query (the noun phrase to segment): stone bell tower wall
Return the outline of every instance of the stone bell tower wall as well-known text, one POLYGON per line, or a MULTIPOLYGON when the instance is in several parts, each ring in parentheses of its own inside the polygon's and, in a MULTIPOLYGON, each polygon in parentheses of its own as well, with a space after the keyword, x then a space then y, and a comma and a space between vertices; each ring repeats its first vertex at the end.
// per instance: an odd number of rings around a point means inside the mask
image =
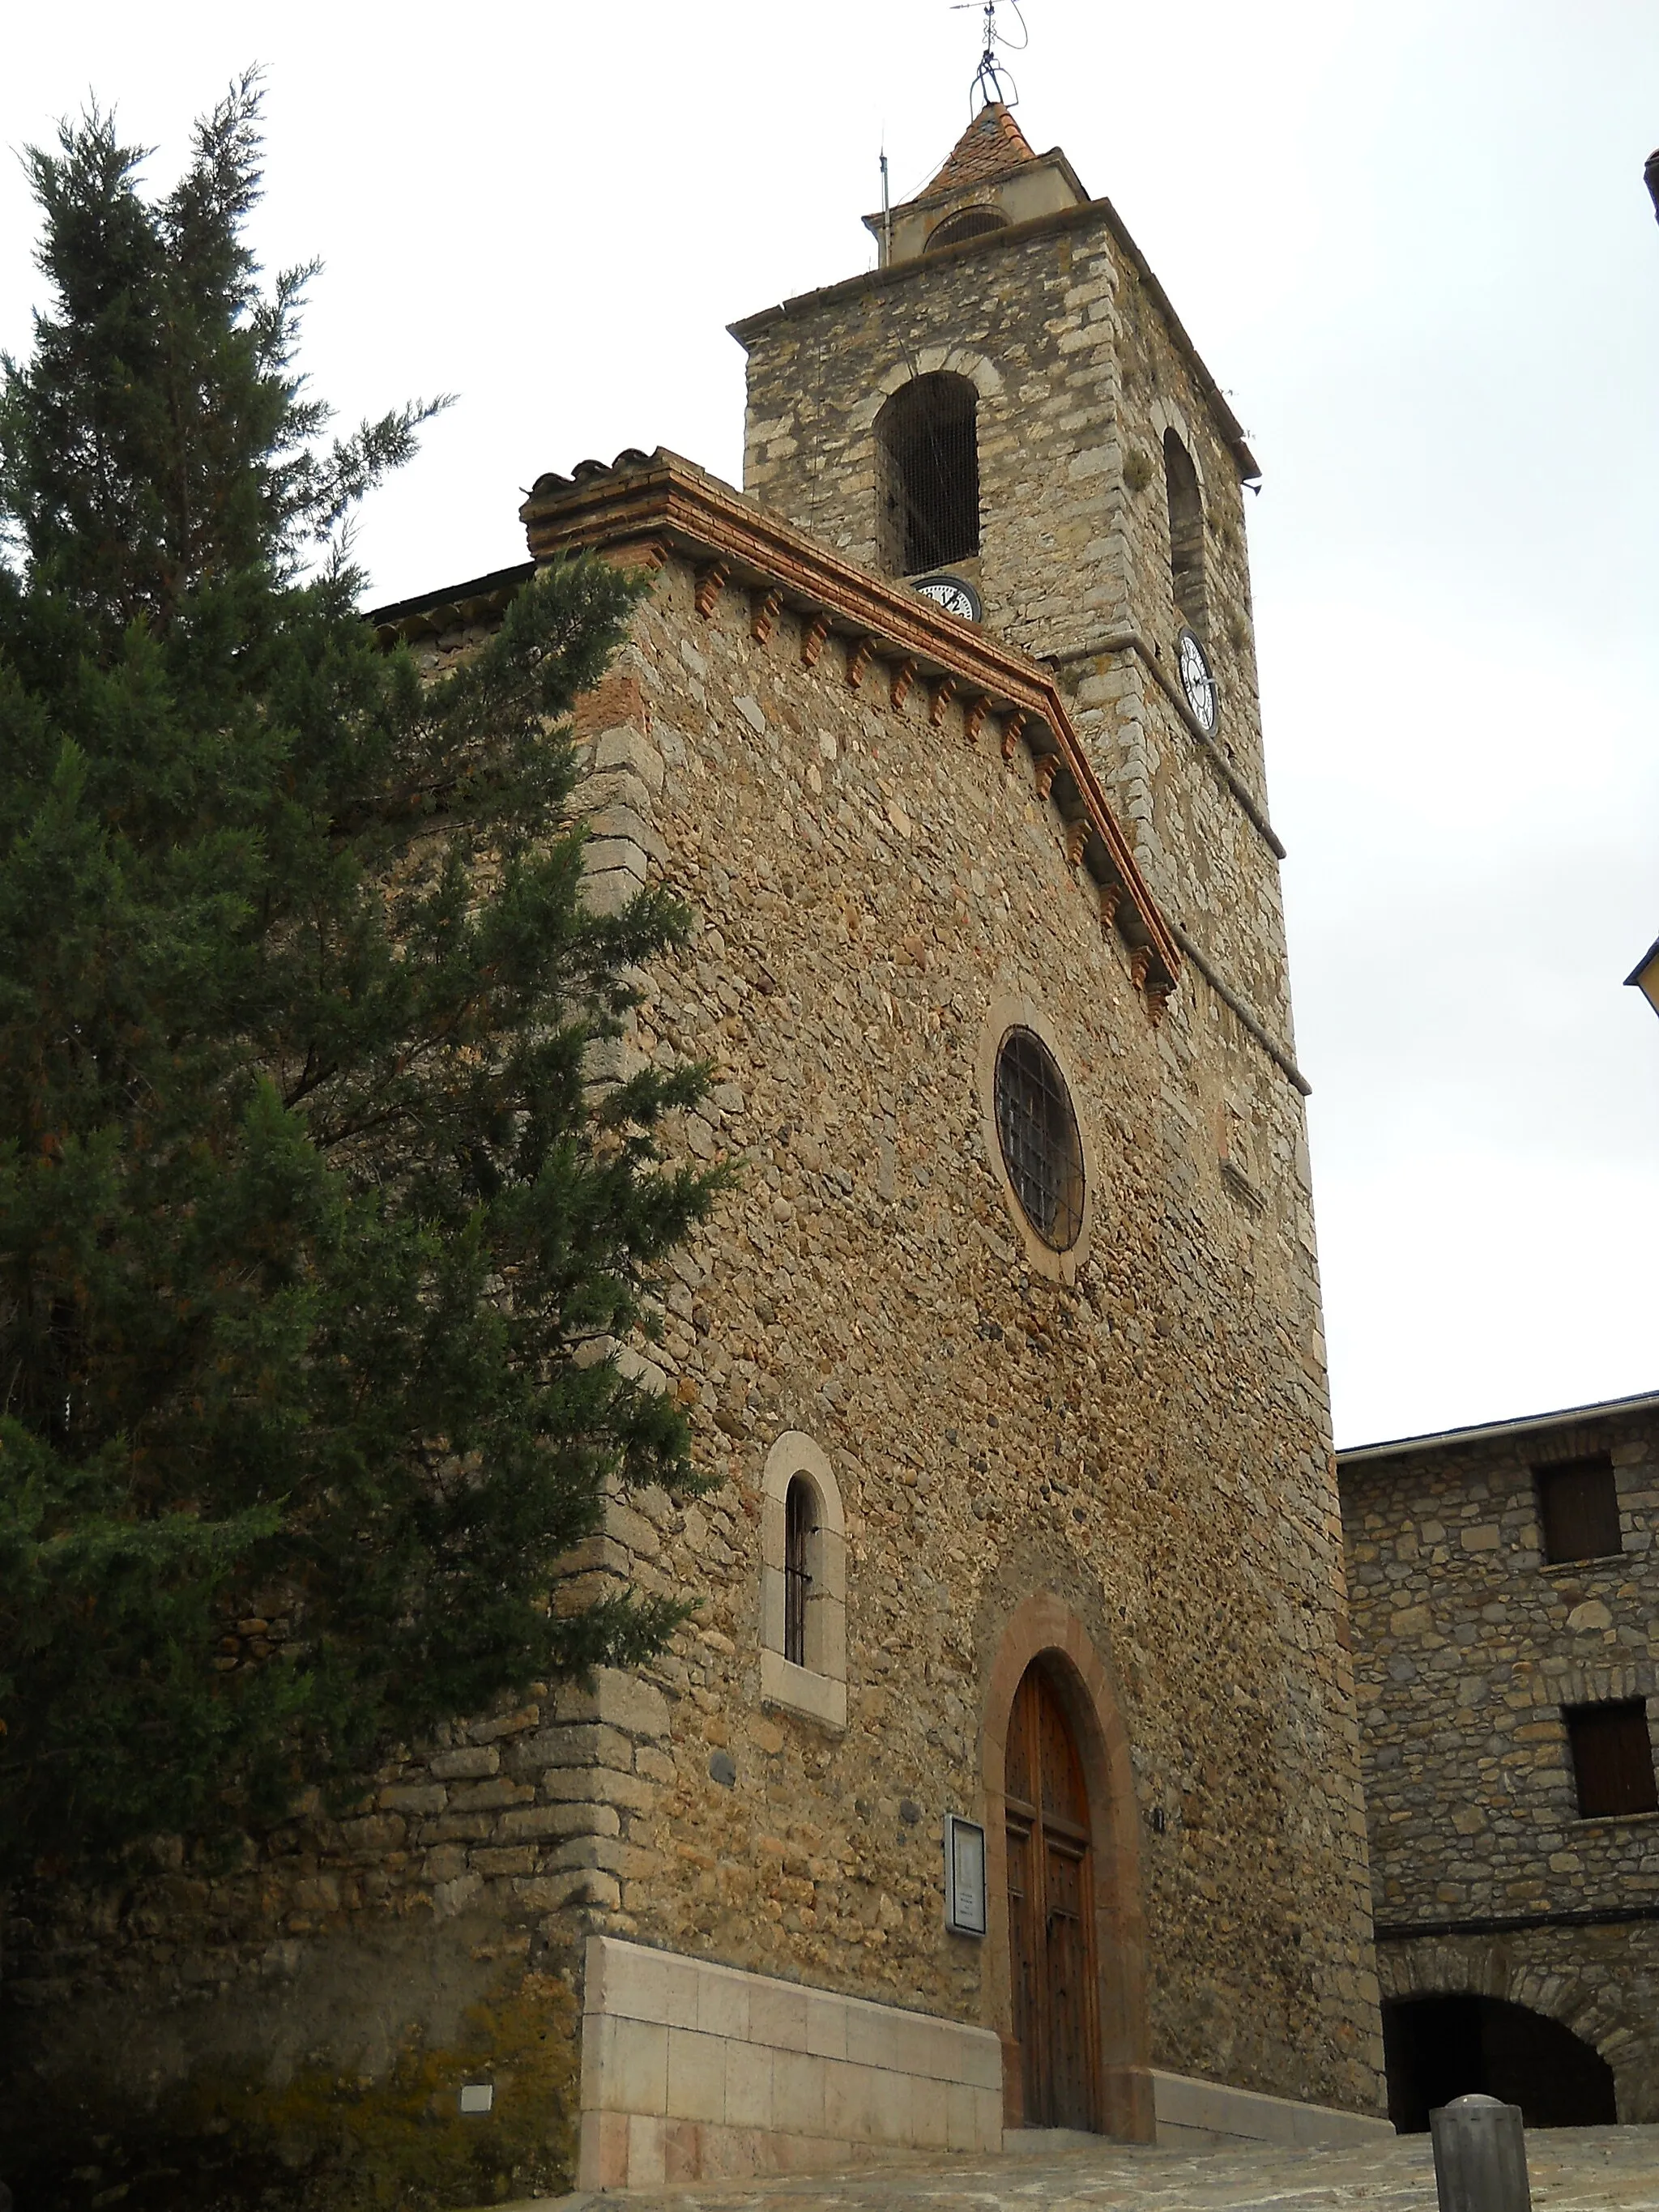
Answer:
POLYGON ((1231 411, 1109 202, 1096 202, 807 295, 732 326, 750 356, 745 490, 861 564, 878 567, 877 416, 888 397, 913 377, 941 370, 969 379, 976 390, 981 540, 978 559, 957 564, 981 589, 987 627, 1053 667, 1150 885, 1223 1007, 1259 1027, 1286 1061, 1293 1051, 1276 839, 1267 811, 1242 487, 1257 471, 1231 411), (1165 434, 1174 434, 1192 461, 1201 502, 1202 610, 1184 611, 1175 596, 1165 471, 1165 434), (1220 726, 1207 738, 1188 711, 1176 677, 1176 639, 1188 620, 1201 631, 1221 693, 1220 726))
MULTIPOLYGON (((1208 562, 1219 598, 1249 617, 1241 480, 1257 472, 1236 422, 1152 274, 1107 202, 1097 201, 852 278, 744 319, 732 328, 749 356, 744 490, 862 564, 878 566, 873 422, 885 398, 910 377, 944 368, 971 379, 981 395, 981 581, 990 624, 1036 657, 1059 655, 1133 623, 1164 635, 1170 596, 1161 438, 1172 427, 1188 445, 1205 495, 1208 562), (1138 453, 1154 472, 1143 480, 1138 453)), ((1224 618, 1212 653, 1226 690, 1255 720, 1249 636, 1234 640, 1224 618)))

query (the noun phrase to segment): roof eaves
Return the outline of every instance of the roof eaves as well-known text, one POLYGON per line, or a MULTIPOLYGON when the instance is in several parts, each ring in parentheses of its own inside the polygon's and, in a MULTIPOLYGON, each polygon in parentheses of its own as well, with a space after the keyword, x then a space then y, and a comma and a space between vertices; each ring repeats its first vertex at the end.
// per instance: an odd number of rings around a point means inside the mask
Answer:
POLYGON ((385 643, 431 635, 489 620, 499 615, 534 573, 536 563, 531 561, 366 611, 362 618, 375 629, 385 643))
POLYGON ((1336 1451, 1339 1469, 1449 1448, 1465 1448, 1532 1435, 1595 1420, 1659 1413, 1659 1392, 1573 1407, 1542 1414, 1385 1441, 1336 1451))
MULTIPOLYGON (((925 213, 963 201, 965 194, 988 191, 996 184, 1030 167, 1057 167, 1068 187, 1075 193, 1079 207, 1094 204, 1064 153, 1058 147, 1043 155, 985 177, 962 180, 948 189, 921 194, 888 210, 878 210, 861 217, 863 223, 878 239, 883 235, 889 220, 914 213, 925 213)), ((1030 224, 1039 224, 1053 217, 1027 218, 1030 224)), ((945 249, 930 249, 928 258, 934 258, 945 249)))
POLYGON ((631 448, 609 470, 594 461, 580 464, 570 479, 551 474, 539 478, 521 510, 532 551, 540 561, 580 550, 625 549, 650 560, 676 553, 695 563, 716 598, 728 582, 763 592, 848 641, 926 680, 947 680, 957 696, 1005 717, 1017 738, 1023 728, 1034 755, 1051 761, 1046 785, 1071 823, 1076 859, 1114 899, 1113 919, 1133 952, 1145 955, 1136 972, 1150 998, 1161 1004, 1180 976, 1182 951, 1155 902, 1075 732, 1052 673, 987 632, 947 614, 923 595, 861 568, 687 460, 664 449, 648 456, 631 448))

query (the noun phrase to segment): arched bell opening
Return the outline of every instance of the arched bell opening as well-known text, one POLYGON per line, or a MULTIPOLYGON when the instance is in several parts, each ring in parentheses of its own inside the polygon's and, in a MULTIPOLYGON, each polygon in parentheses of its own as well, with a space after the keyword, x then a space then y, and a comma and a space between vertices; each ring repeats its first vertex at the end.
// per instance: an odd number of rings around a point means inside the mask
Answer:
POLYGON ((933 252, 1008 228, 1010 218, 998 208, 981 205, 961 210, 942 220, 929 234, 924 251, 933 252))
POLYGON ((976 416, 978 392, 971 380, 955 374, 934 372, 915 377, 891 394, 876 417, 878 554, 884 569, 896 576, 916 575, 975 556, 980 550, 980 484, 976 416))
POLYGON ((1163 441, 1166 479, 1172 591, 1175 601, 1187 623, 1201 640, 1207 638, 1204 512, 1201 489, 1194 465, 1184 443, 1174 429, 1167 429, 1163 441))

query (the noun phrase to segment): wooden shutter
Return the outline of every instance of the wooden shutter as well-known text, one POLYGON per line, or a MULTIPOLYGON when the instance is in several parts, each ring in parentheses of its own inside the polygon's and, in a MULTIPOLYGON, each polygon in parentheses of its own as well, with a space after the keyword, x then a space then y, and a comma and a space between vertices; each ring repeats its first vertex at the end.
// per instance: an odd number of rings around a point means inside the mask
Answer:
POLYGON ((1609 1455, 1603 1455, 1535 1469, 1545 1562, 1553 1564, 1612 1556, 1622 1551, 1616 1480, 1609 1455))
POLYGON ((1581 1817, 1614 1816, 1659 1810, 1659 1800, 1644 1703, 1640 1699, 1566 1709, 1565 1717, 1581 1817))

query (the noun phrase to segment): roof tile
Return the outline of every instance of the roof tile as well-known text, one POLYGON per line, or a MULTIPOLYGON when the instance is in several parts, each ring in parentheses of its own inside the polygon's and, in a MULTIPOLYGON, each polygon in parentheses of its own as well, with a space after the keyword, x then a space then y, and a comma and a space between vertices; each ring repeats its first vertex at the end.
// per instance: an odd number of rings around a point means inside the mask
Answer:
POLYGON ((922 198, 994 178, 1038 159, 1009 109, 1003 103, 988 103, 969 126, 939 171, 917 197, 922 198))

